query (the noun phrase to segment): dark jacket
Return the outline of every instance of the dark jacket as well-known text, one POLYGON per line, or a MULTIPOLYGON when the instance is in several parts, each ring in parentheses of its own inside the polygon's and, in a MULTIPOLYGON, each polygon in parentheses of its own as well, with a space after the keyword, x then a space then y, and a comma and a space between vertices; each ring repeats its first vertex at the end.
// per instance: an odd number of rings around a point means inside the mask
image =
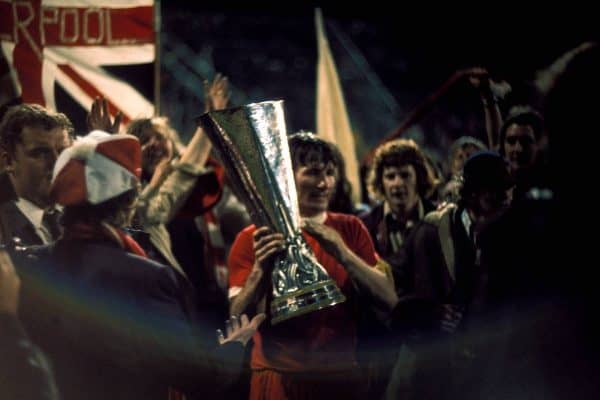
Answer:
POLYGON ((0 355, 0 391, 2 398, 28 400, 60 400, 48 361, 37 347, 31 342, 19 321, 16 317, 0 314, 0 355))
POLYGON ((393 270, 395 282, 400 300, 396 309, 395 323, 396 327, 417 331, 420 336, 438 335, 437 328, 439 321, 438 311, 441 304, 451 304, 467 308, 477 293, 477 283, 480 275, 475 265, 476 251, 474 244, 468 236, 460 219, 463 209, 451 205, 441 210, 429 213, 413 231, 404 247, 400 267, 393 270))
POLYGON ((13 200, 17 198, 10 176, 7 172, 0 172, 0 203, 4 203, 4 202, 13 200))
POLYGON ((387 398, 398 398, 415 399, 426 398, 453 399, 461 396, 465 398, 477 398, 478 386, 472 382, 477 379, 477 351, 473 352, 473 342, 470 327, 471 307, 478 302, 480 294, 481 270, 477 265, 477 252, 460 219, 462 209, 452 205, 427 215, 411 234, 402 251, 403 255, 400 267, 394 270, 394 277, 399 293, 399 301, 393 313, 392 328, 395 335, 401 337, 411 355, 399 358, 396 367, 400 373, 392 377, 387 393, 387 398), (443 307, 446 303, 460 308, 464 314, 455 332, 449 333, 442 329, 443 307))
POLYGON ((59 240, 55 244, 21 252, 16 263, 23 283, 22 318, 32 338, 48 356, 53 364, 59 389, 64 399, 165 399, 169 385, 187 393, 212 394, 236 378, 240 370, 243 357, 243 346, 237 342, 217 348, 216 335, 213 329, 206 330, 197 318, 192 291, 183 279, 178 279, 171 268, 128 253, 110 242, 79 240, 75 241, 59 240))
MULTIPOLYGON (((367 228, 375 245, 378 254, 389 262, 394 259, 392 247, 387 236, 388 234, 388 230, 384 218, 384 204, 380 203, 367 212, 360 215, 359 217, 363 222, 367 228)), ((422 200, 424 214, 426 214, 436 209, 435 207, 430 201, 422 200)), ((405 241, 410 233, 408 230, 405 235, 405 241)))
MULTIPOLYGON (((42 240, 29 220, 17 206, 14 199, 0 203, 0 228, 4 244, 12 243, 14 238, 18 238, 21 244, 29 246, 43 244, 42 240)), ((58 210, 51 214, 45 213, 43 221, 44 225, 53 239, 57 239, 61 235, 62 229, 59 223, 61 214, 58 210)))
POLYGON ((38 236, 34 227, 24 214, 19 210, 14 201, 10 200, 0 204, 0 226, 2 237, 6 243, 9 243, 13 238, 18 237, 23 245, 42 245, 43 243, 42 239, 38 236))

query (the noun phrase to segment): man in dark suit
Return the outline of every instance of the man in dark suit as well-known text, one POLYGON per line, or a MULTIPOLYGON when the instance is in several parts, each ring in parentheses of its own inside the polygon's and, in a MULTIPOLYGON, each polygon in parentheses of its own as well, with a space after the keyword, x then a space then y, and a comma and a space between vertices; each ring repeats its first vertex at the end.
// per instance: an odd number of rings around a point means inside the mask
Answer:
POLYGON ((195 305, 193 288, 170 268, 150 260, 137 242, 122 230, 131 223, 137 200, 141 167, 141 148, 138 140, 130 135, 110 134, 95 130, 64 152, 58 159, 50 192, 51 199, 63 206, 64 233, 53 245, 35 246, 15 252, 15 264, 23 283, 22 320, 33 340, 45 353, 53 365, 62 399, 165 399, 183 392, 204 398, 214 398, 218 390, 224 390, 237 378, 242 367, 244 347, 266 315, 262 314, 249 321, 246 316, 232 316, 228 322, 226 335, 216 337, 213 329, 207 328, 195 305))
POLYGON ((53 167, 60 152, 72 143, 72 124, 64 114, 53 113, 38 105, 30 104, 22 104, 9 108, 0 123, 0 155, 4 169, 2 188, 3 198, 0 204, 0 228, 5 241, 10 241, 17 236, 23 244, 46 244, 55 240, 60 232, 57 221, 58 214, 49 198, 50 184, 53 167))

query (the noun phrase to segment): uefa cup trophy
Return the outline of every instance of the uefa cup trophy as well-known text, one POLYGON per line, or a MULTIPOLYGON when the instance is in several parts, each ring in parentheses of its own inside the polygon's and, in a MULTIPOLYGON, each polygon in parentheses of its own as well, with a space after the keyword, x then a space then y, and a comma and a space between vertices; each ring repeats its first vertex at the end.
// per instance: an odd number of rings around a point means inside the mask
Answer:
POLYGON ((196 119, 210 138, 226 169, 230 180, 246 206, 255 226, 269 226, 273 231, 283 233, 286 241, 286 251, 275 258, 272 274, 272 298, 270 306, 271 323, 276 324, 287 319, 344 302, 345 297, 323 267, 317 260, 301 233, 297 195, 289 149, 282 101, 267 101, 229 109, 207 112, 196 119))

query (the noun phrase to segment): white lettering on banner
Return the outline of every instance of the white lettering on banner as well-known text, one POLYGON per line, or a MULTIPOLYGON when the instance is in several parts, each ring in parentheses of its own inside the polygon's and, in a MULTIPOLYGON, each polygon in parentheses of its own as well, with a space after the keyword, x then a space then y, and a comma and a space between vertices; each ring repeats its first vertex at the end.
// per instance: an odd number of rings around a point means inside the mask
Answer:
POLYGON ((154 0, 0 0, 0 49, 11 68, 11 77, 24 102, 37 103, 51 108, 55 107, 53 84, 58 82, 79 104, 87 108, 92 99, 101 95, 108 99, 111 113, 118 109, 124 112, 127 120, 139 115, 153 114, 153 106, 130 85, 107 74, 101 66, 114 64, 123 65, 154 62, 155 38, 153 30, 154 0), (115 96, 115 93, 127 93, 127 96, 115 96))
POLYGON ((132 42, 131 40, 125 39, 114 40, 112 34, 112 25, 111 14, 107 12, 106 19, 107 43, 109 45, 115 45, 126 44, 132 42))
POLYGON ((60 11, 60 33, 59 38, 61 44, 71 44, 76 42, 79 37, 79 22, 78 13, 76 9, 65 9, 60 11), (68 20, 68 15, 72 15, 72 23, 69 27, 67 23, 68 20), (68 36, 68 30, 72 31, 72 36, 68 36))
POLYGON ((40 46, 51 45, 72 45, 80 41, 88 45, 116 45, 135 44, 139 39, 123 37, 114 38, 114 33, 112 29, 112 9, 105 9, 96 7, 80 8, 62 8, 42 5, 40 9, 36 10, 30 1, 12 2, 12 39, 9 32, 3 32, 1 39, 15 42, 16 45, 21 40, 26 40, 41 60, 41 51, 40 46), (49 40, 57 40, 57 43, 48 43, 49 37, 49 29, 52 25, 58 27, 58 38, 49 40), (39 39, 36 31, 31 29, 32 22, 39 26, 39 39), (41 13, 38 17, 35 12, 41 13))
POLYGON ((13 28, 14 36, 14 41, 17 45, 19 41, 19 31, 21 31, 22 35, 29 44, 35 53, 39 60, 42 60, 42 54, 40 49, 36 43, 34 39, 30 33, 27 28, 34 18, 35 14, 32 4, 29 2, 22 2, 18 3, 13 3, 13 12, 14 30, 13 28), (27 9, 27 18, 23 20, 19 20, 19 9, 27 9))
POLYGON ((90 44, 97 44, 101 43, 104 37, 104 14, 101 9, 95 8, 89 8, 84 12, 83 29, 83 39, 85 43, 90 44), (98 36, 94 37, 90 35, 90 19, 92 14, 95 14, 97 19, 98 32, 98 36))
POLYGON ((41 13, 40 23, 40 27, 41 43, 43 47, 46 43, 45 30, 45 25, 50 24, 57 24, 59 20, 59 13, 57 8, 43 7, 41 13))

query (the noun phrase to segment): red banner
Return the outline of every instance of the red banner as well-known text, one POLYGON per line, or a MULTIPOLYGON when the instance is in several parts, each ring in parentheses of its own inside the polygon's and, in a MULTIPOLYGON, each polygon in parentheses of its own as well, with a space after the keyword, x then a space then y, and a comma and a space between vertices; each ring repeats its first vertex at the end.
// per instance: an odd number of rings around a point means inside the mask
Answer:
MULTIPOLYGON (((54 83, 58 84, 78 103, 87 110, 96 96, 106 97, 113 111, 122 110, 127 120, 139 116, 151 116, 154 111, 152 103, 127 83, 112 76, 103 66, 153 63, 155 59, 154 7, 153 0, 107 0, 94 2, 94 6, 90 6, 88 2, 76 0, 17 0, 0 0, 0 41, 3 53, 13 71, 14 84, 23 101, 41 104, 51 109, 56 109, 54 83)), ((151 75, 148 81, 153 82, 151 75)))

